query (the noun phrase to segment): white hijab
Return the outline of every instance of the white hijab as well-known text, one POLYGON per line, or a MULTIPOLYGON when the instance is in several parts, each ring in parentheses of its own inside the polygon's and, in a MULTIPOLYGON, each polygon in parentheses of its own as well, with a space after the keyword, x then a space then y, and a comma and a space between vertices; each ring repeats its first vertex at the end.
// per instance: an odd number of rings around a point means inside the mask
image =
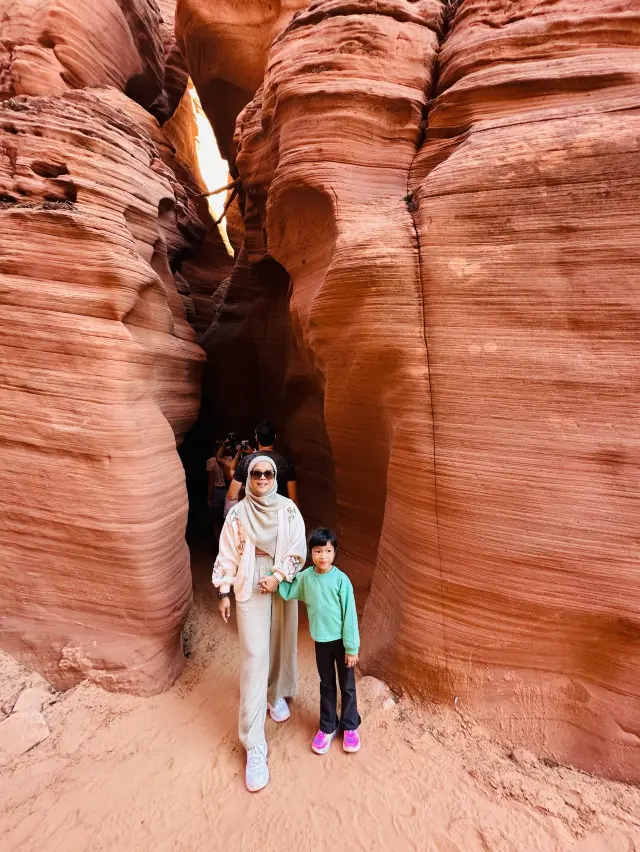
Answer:
POLYGON ((274 461, 266 456, 258 456, 249 463, 245 488, 245 498, 237 504, 236 511, 241 524, 249 537, 256 547, 275 558, 278 527, 278 511, 286 505, 288 500, 277 492, 277 470, 274 461), (253 490, 251 472, 257 463, 268 463, 274 471, 274 477, 271 488, 261 496, 253 490))

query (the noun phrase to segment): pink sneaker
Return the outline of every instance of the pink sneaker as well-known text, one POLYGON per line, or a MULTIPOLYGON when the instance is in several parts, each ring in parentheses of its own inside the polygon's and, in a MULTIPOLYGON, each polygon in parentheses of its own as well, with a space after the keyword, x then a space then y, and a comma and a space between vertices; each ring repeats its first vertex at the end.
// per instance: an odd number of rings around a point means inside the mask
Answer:
POLYGON ((344 731, 343 740, 343 749, 345 752, 354 753, 359 751, 361 743, 360 742, 360 737, 358 729, 354 730, 344 731))
POLYGON ((315 736, 312 745, 312 750, 316 753, 321 755, 327 753, 331 746, 331 743, 337 734, 337 729, 331 735, 319 730, 315 736))

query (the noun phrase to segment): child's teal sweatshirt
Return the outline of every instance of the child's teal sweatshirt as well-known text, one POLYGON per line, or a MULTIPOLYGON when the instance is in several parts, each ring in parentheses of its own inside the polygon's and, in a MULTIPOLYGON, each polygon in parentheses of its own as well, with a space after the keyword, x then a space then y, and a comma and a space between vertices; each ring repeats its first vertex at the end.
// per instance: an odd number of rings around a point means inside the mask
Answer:
POLYGON ((296 575, 291 583, 283 581, 279 586, 279 594, 284 600, 299 599, 307 605, 311 637, 317 642, 327 642, 341 639, 347 654, 358 655, 360 642, 353 587, 348 577, 334 565, 326 574, 319 574, 311 566, 296 575))

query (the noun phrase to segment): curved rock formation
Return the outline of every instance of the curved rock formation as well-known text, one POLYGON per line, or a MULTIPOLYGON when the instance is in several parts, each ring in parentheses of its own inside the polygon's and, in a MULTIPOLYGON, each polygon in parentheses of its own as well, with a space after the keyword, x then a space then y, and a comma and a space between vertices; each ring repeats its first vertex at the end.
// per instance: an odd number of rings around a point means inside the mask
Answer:
POLYGON ((6 389, 2 399, 3 463, 0 474, 7 508, 2 512, 2 589, 8 606, 3 608, 3 646, 38 668, 60 689, 87 677, 110 688, 154 693, 172 682, 183 663, 179 631, 190 602, 189 556, 184 539, 186 508, 183 471, 175 450, 176 442, 196 417, 199 401, 199 371, 204 357, 189 326, 167 262, 169 238, 175 231, 176 188, 149 135, 123 113, 95 95, 79 92, 48 98, 15 98, 0 105, 1 248, 3 287, 1 335, 6 389))
POLYGON ((499 4, 482 0, 453 4, 396 0, 314 2, 272 45, 263 89, 238 120, 237 163, 245 191, 262 215, 270 255, 292 275, 292 326, 308 377, 315 376, 333 457, 342 534, 342 558, 362 596, 369 592, 363 620, 363 659, 367 669, 433 699, 455 702, 500 729, 508 741, 525 743, 554 758, 629 781, 640 779, 640 589, 637 575, 638 385, 633 366, 638 357, 637 228, 637 113, 640 95, 637 61, 638 13, 617 1, 499 4), (450 29, 450 11, 460 6, 450 29))
POLYGON ((162 93, 164 76, 164 48, 160 31, 161 16, 155 0, 83 0, 82 5, 75 0, 0 0, 0 99, 18 94, 52 95, 92 86, 113 86, 148 108, 162 93))
POLYGON ((160 29, 165 53, 163 91, 161 97, 151 106, 151 112, 163 123, 174 114, 187 88, 188 80, 188 73, 185 60, 175 38, 175 18, 176 4, 175 0, 157 0, 162 16, 162 20, 160 29))
POLYGON ((267 58, 272 41, 291 19, 295 12, 307 6, 307 0, 274 0, 270 3, 254 0, 240 4, 233 0, 177 0, 176 33, 177 41, 187 61, 190 75, 196 86, 204 109, 214 128, 222 156, 229 161, 233 154, 232 141, 236 118, 241 110, 251 99, 262 82, 267 58))

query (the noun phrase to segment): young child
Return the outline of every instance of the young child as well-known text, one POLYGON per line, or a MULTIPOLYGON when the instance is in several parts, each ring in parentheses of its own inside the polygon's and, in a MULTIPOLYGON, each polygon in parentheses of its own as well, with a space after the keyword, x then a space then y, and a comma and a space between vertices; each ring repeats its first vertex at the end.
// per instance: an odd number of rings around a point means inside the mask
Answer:
POLYGON ((328 528, 317 529, 310 537, 309 542, 313 565, 296 575, 292 583, 281 582, 278 593, 286 600, 299 599, 307 605, 311 635, 315 642, 316 659, 320 680, 320 726, 312 744, 312 750, 318 754, 326 754, 339 730, 343 730, 343 749, 347 752, 357 752, 360 748, 359 726, 361 721, 357 708, 355 677, 355 666, 358 660, 360 642, 353 588, 349 578, 333 564, 337 544, 335 535, 328 528), (336 667, 341 691, 341 719, 337 715, 336 667))

